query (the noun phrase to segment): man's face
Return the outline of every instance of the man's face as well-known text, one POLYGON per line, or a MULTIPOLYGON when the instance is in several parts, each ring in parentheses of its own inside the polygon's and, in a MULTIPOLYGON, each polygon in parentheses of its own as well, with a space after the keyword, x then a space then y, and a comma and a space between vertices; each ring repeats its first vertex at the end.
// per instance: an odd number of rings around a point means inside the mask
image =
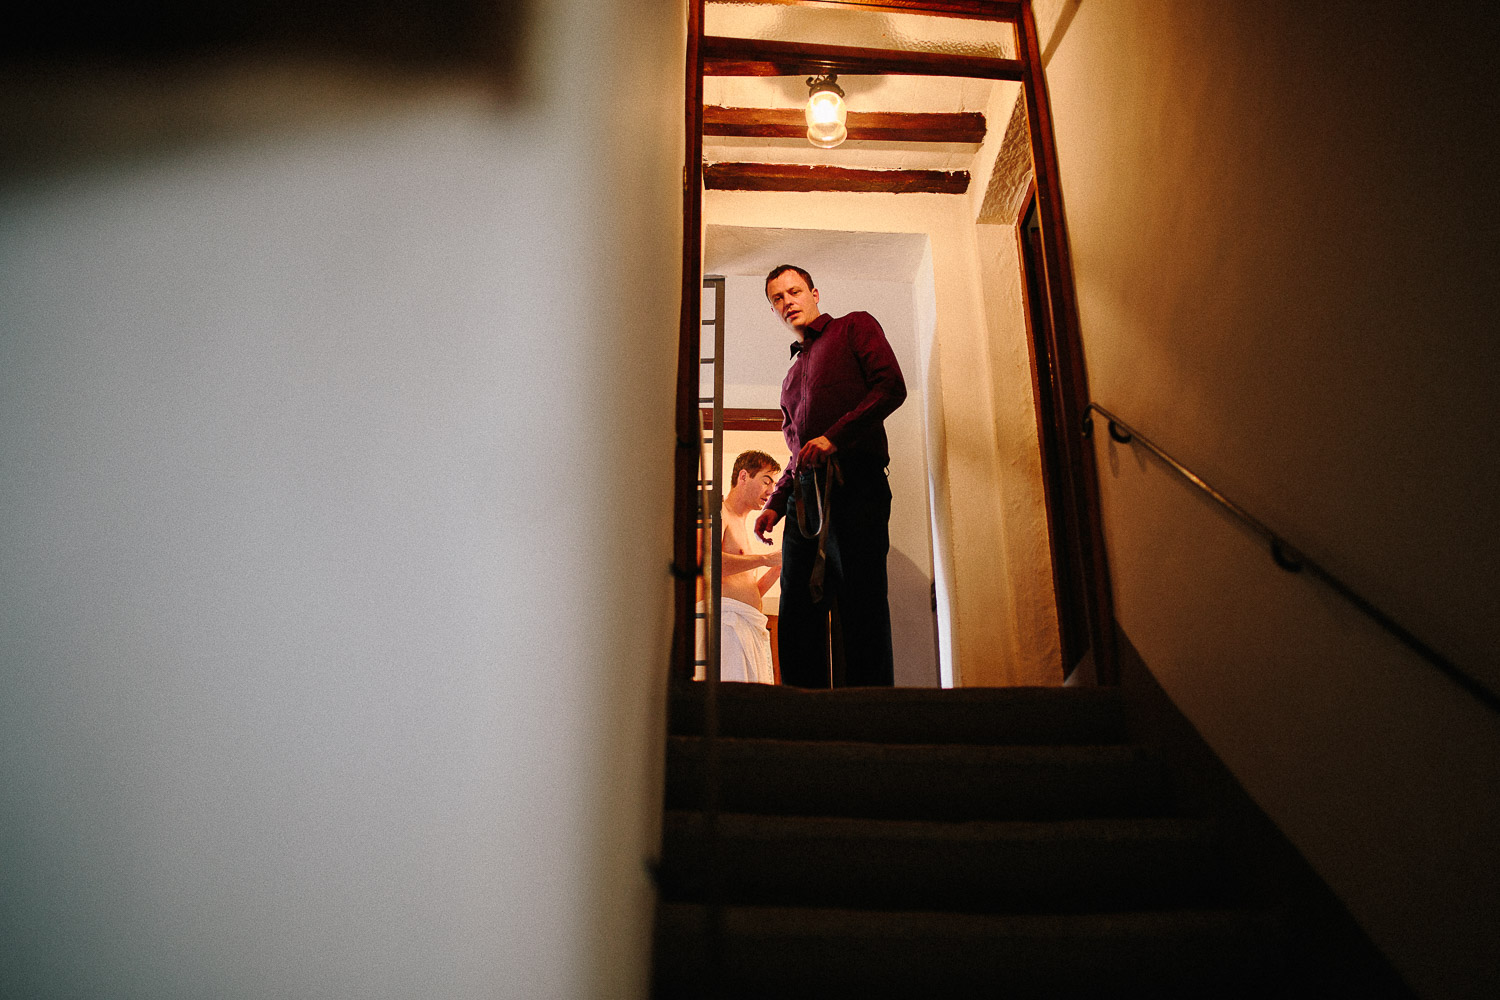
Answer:
POLYGON ((748 507, 758 510, 763 509, 773 493, 775 482, 775 472, 768 466, 753 474, 746 470, 742 470, 734 487, 748 507))
POLYGON ((767 286, 767 297, 773 309, 787 326, 798 332, 819 315, 819 293, 817 289, 810 289, 807 282, 796 271, 788 270, 774 278, 767 286))

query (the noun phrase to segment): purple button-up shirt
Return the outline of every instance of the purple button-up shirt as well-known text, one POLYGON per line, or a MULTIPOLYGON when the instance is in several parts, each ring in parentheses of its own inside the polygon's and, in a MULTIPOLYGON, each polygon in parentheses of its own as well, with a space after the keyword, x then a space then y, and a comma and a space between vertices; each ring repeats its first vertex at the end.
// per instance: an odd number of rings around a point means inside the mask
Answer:
POLYGON ((820 436, 828 437, 841 456, 889 463, 889 447, 882 421, 906 399, 906 388, 897 360, 878 322, 867 312, 855 312, 836 319, 822 313, 805 328, 802 342, 792 344, 792 364, 783 382, 781 397, 784 438, 792 456, 766 507, 785 516, 796 473, 796 457, 804 443, 820 436))

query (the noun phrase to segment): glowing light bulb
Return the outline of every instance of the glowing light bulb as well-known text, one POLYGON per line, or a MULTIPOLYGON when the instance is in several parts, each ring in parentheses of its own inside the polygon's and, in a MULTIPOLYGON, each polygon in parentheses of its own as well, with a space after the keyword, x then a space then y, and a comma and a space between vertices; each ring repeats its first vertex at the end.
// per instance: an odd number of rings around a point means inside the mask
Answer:
POLYGON ((815 77, 808 80, 810 94, 805 112, 808 128, 807 135, 811 144, 824 148, 833 148, 847 139, 846 109, 842 91, 835 82, 836 77, 831 75, 827 77, 815 77))

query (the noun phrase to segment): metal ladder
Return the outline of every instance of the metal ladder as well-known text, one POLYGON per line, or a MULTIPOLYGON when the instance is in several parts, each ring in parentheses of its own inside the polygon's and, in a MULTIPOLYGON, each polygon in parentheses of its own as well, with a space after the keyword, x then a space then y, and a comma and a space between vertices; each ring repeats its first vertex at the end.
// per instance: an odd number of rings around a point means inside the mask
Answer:
POLYGON ((704 578, 704 610, 695 612, 695 620, 704 622, 704 657, 694 660, 695 669, 702 666, 705 680, 712 684, 719 679, 721 666, 720 647, 722 549, 720 544, 722 503, 724 336, 725 277, 718 275, 708 275, 703 278, 704 291, 713 293, 713 318, 701 319, 702 327, 713 329, 712 356, 700 357, 700 366, 712 365, 712 392, 703 396, 701 376, 698 400, 700 411, 706 405, 712 408, 711 428, 703 443, 711 444, 711 458, 705 471, 700 464, 698 526, 703 535, 707 555, 704 578))

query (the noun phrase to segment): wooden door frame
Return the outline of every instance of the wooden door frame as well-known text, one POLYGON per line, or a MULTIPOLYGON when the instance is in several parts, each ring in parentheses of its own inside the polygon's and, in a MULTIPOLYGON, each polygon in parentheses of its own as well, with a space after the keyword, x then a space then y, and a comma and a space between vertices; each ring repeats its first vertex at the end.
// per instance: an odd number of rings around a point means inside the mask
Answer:
POLYGON ((687 46, 685 65, 685 155, 683 175, 683 242, 681 268, 681 303, 675 413, 673 558, 672 562, 674 623, 670 667, 673 679, 690 680, 693 675, 696 583, 702 572, 702 554, 697 535, 697 483, 702 447, 702 430, 698 403, 700 370, 702 289, 701 258, 702 209, 703 70, 702 49, 704 0, 688 0, 687 46))
POLYGON ((1083 556, 1089 634, 1098 683, 1118 684, 1112 603, 1098 499, 1098 483, 1094 452, 1086 437, 1088 394, 1054 138, 1040 47, 1031 0, 851 0, 849 6, 1007 21, 1016 27, 1016 60, 838 47, 703 36, 704 0, 688 0, 683 197, 682 303, 677 376, 673 563, 674 599, 673 676, 692 677, 694 580, 701 572, 701 555, 697 550, 695 499, 701 434, 697 383, 700 347, 702 200, 703 77, 706 71, 719 75, 800 75, 827 72, 887 73, 1020 80, 1025 99, 1043 254, 1046 305, 1054 334, 1047 342, 1062 398, 1060 436, 1078 470, 1066 487, 1076 499, 1084 524, 1079 548, 1083 556))
MULTIPOLYGON (((1065 681, 1078 662, 1070 637, 1072 633, 1072 595, 1063 571, 1069 560, 1067 530, 1077 520, 1068 516, 1071 507, 1065 494, 1065 483, 1054 480, 1054 468, 1061 468, 1067 456, 1056 436, 1057 383, 1051 366, 1050 323, 1038 321, 1037 312, 1044 307, 1045 293, 1034 295, 1032 285, 1044 290, 1045 278, 1040 259, 1033 260, 1026 222, 1035 207, 1035 180, 1028 185, 1015 219, 1018 262, 1021 273, 1020 292, 1032 386, 1033 409, 1036 421, 1044 501, 1062 668, 1065 681)), ((1086 614, 1082 627, 1087 630, 1086 614)))
POLYGON ((1099 503, 1097 467, 1089 434, 1088 407, 1090 403, 1054 133, 1038 33, 1030 0, 1024 0, 1016 25, 1029 132, 1048 308, 1053 336, 1047 341, 1061 399, 1060 435, 1072 481, 1068 486, 1078 506, 1084 537, 1080 539, 1091 645, 1097 683, 1111 685, 1119 683, 1113 605, 1099 503))

